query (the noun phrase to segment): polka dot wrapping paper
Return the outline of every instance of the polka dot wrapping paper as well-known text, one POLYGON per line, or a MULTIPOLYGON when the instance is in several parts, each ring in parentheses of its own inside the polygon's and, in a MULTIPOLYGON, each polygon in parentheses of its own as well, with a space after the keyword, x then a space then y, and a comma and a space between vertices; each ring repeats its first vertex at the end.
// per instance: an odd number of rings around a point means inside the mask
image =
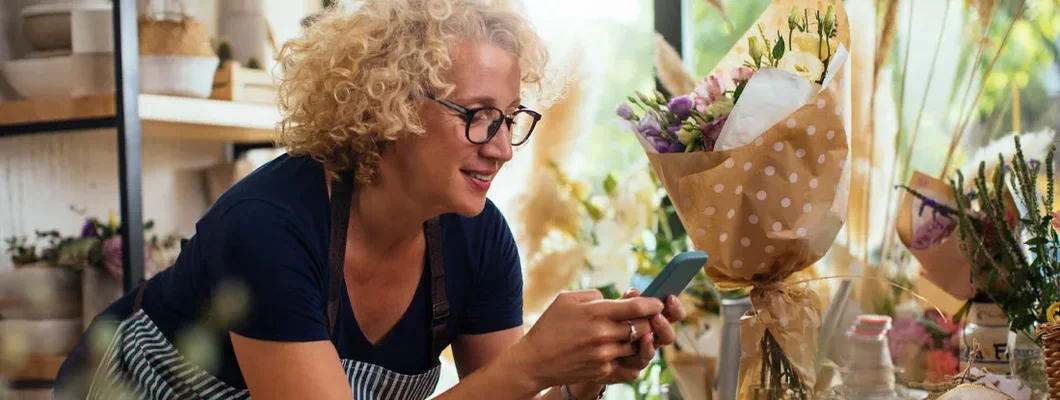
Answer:
MULTIPOLYGON (((675 206, 679 217, 696 249, 710 255, 705 271, 721 290, 751 287, 752 309, 741 320, 741 350, 738 399, 753 398, 756 389, 762 386, 763 343, 767 330, 779 346, 806 389, 811 391, 816 381, 815 370, 821 303, 816 294, 802 285, 785 283, 793 274, 810 266, 828 251, 843 225, 846 212, 848 144, 843 115, 843 75, 840 63, 836 75, 821 87, 815 85, 811 96, 788 110, 794 110, 772 125, 764 125, 760 134, 737 147, 711 152, 664 153, 646 151, 652 167, 675 206)), ((847 17, 840 0, 775 0, 754 26, 761 25, 764 32, 788 32, 787 17, 791 7, 810 8, 809 14, 813 19, 814 9, 834 7, 837 24, 837 40, 849 47, 847 17)), ((714 71, 727 71, 747 60, 747 37, 760 34, 758 28, 752 28, 722 60, 714 71)))

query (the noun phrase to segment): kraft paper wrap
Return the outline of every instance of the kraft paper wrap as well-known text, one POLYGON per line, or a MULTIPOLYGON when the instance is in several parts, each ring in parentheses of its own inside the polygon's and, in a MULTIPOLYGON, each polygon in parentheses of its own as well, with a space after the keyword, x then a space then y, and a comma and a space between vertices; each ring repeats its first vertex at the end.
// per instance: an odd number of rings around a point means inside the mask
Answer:
MULTIPOLYGON (((785 280, 816 262, 829 250, 842 226, 846 211, 848 142, 843 122, 842 67, 835 78, 793 113, 768 129, 750 144, 724 151, 684 153, 647 153, 651 165, 675 205, 676 210, 695 247, 710 255, 705 271, 722 291, 751 287, 752 309, 741 319, 741 344, 742 352, 738 398, 752 398, 759 381, 762 359, 760 344, 768 328, 810 391, 813 387, 821 305, 816 293, 798 285, 786 285, 785 280)), ((786 19, 791 6, 818 7, 823 15, 828 5, 835 7, 838 41, 849 47, 847 17, 840 1, 807 1, 775 0, 758 21, 771 40, 777 30, 788 31, 786 19)), ((719 64, 715 71, 727 71, 747 59, 747 37, 760 34, 753 26, 719 64)))
MULTIPOLYGON (((920 210, 922 201, 906 191, 900 206, 896 229, 899 238, 911 254, 921 265, 921 275, 926 279, 953 297, 960 300, 968 300, 973 298, 977 291, 973 286, 971 264, 965 256, 960 247, 962 242, 957 229, 939 243, 927 249, 911 249, 916 229, 935 218, 934 213, 927 207, 921 215, 920 210)), ((915 170, 908 186, 914 190, 934 200, 938 203, 953 208, 957 208, 953 190, 948 183, 915 170)), ((1017 206, 1007 189, 1004 193, 1007 213, 1013 216, 1017 206)), ((974 177, 966 177, 965 189, 971 190, 974 177)))

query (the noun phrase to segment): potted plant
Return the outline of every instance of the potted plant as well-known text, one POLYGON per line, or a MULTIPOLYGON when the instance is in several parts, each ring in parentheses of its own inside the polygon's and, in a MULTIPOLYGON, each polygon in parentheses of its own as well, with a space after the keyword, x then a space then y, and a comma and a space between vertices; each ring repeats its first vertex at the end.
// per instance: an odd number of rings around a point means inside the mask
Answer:
MULTIPOLYGON (((1048 185, 1044 193, 1039 193, 1037 184, 1043 165, 1039 160, 1025 159, 1019 136, 1015 136, 1016 154, 1007 162, 999 155, 1000 166, 989 175, 984 163, 980 164, 978 174, 972 181, 970 190, 966 190, 963 173, 950 183, 957 202, 958 229, 965 257, 973 262, 973 273, 990 277, 976 288, 995 301, 1005 313, 1012 331, 1016 333, 1010 343, 1013 364, 1012 373, 1020 377, 1037 390, 1046 390, 1046 373, 1060 379, 1060 326, 1054 313, 1060 306, 1060 238, 1056 232, 1060 227, 1060 211, 1051 210, 1054 198, 1054 180, 1053 160, 1055 146, 1050 146, 1044 166, 1048 185), (1019 211, 1019 218, 1011 225, 1006 219, 1006 197, 1007 192, 1014 193, 1019 211), (1043 348, 1045 360, 1036 354, 1043 348)), ((1047 389, 1051 398, 1060 398, 1060 380, 1050 378, 1047 389)))

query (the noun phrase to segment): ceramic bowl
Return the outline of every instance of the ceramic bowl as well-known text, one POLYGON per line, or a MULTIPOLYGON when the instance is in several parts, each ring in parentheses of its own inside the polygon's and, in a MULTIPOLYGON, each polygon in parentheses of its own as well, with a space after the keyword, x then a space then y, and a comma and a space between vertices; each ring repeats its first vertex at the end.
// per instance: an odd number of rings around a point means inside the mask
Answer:
POLYGON ((201 98, 208 98, 212 90, 214 77, 220 60, 216 57, 172 56, 141 56, 139 67, 141 93, 201 98))
POLYGON ((3 65, 4 77, 17 94, 27 99, 66 97, 71 96, 72 79, 71 56, 59 56, 5 61, 3 65))
POLYGON ((110 4, 106 2, 92 1, 85 1, 81 2, 65 2, 49 4, 39 4, 28 6, 21 11, 22 25, 22 33, 24 38, 34 50, 41 51, 70 49, 72 45, 71 24, 71 12, 75 9, 110 9, 110 4))

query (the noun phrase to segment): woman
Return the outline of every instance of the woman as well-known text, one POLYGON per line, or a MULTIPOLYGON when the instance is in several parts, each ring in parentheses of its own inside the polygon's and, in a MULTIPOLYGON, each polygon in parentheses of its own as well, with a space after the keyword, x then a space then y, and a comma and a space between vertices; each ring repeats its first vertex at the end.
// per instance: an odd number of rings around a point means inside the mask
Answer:
POLYGON ((439 399, 508 398, 590 399, 602 393, 605 384, 632 380, 661 346, 674 342, 670 322, 683 318, 684 311, 674 297, 664 303, 629 292, 624 300, 607 301, 594 291, 561 294, 524 337, 522 328, 522 283, 518 254, 507 222, 485 196, 495 175, 512 156, 512 147, 526 142, 541 115, 520 105, 523 90, 542 92, 546 51, 526 20, 504 1, 436 0, 368 0, 349 14, 327 15, 286 46, 280 57, 286 72, 281 86, 282 138, 290 153, 270 162, 231 188, 202 218, 176 264, 117 302, 101 318, 124 320, 101 360, 88 354, 91 338, 85 339, 60 372, 60 389, 77 393, 77 369, 87 370, 88 397, 113 398, 116 390, 132 389, 152 398, 177 398, 340 399, 354 399, 426 398, 438 382, 440 352, 451 344, 461 381, 439 399), (238 315, 224 299, 246 299, 238 315), (208 346, 182 345, 191 337, 208 346))

